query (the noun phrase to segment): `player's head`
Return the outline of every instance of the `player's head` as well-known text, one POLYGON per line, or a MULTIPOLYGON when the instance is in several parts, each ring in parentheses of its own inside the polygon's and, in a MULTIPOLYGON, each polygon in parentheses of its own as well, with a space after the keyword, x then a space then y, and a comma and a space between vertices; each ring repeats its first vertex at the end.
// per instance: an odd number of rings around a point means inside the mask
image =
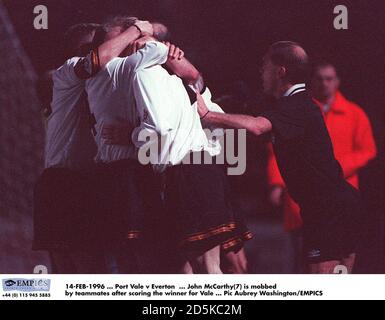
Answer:
POLYGON ((94 40, 95 34, 101 32, 97 30, 100 30, 104 28, 100 24, 92 23, 81 23, 71 26, 66 32, 64 38, 64 54, 66 59, 76 56, 84 56, 88 53, 91 46, 94 40))
POLYGON ((279 92, 281 88, 290 84, 302 83, 306 82, 308 75, 308 56, 304 49, 297 43, 290 41, 280 41, 271 45, 263 59, 263 65, 261 70, 264 93, 275 95, 279 92))
MULTIPOLYGON (((104 26, 107 32, 104 40, 106 41, 111 39, 117 36, 126 30, 133 25, 134 25, 138 18, 131 16, 123 16, 119 15, 121 16, 116 16, 107 22, 104 26)), ((153 36, 156 40, 161 41, 169 41, 171 36, 171 35, 167 27, 163 23, 155 21, 151 23, 153 27, 153 36)))
POLYGON ((311 80, 311 87, 312 95, 316 98, 320 100, 328 99, 333 97, 338 89, 340 84, 340 80, 336 69, 334 65, 328 61, 324 60, 315 62, 312 67, 311 80))
POLYGON ((129 27, 133 26, 138 19, 138 18, 132 16, 128 16, 121 15, 117 16, 116 16, 111 19, 104 25, 107 33, 106 34, 105 39, 106 41, 111 39, 117 36, 121 33, 128 29, 129 27))
MULTIPOLYGON (((135 24, 138 19, 137 17, 129 16, 124 16, 120 15, 114 17, 107 22, 104 26, 107 31, 106 40, 108 40, 115 37, 130 27, 135 24)), ((168 41, 171 35, 167 27, 161 22, 153 21, 151 23, 153 27, 154 34, 152 35, 159 41, 168 41)))
MULTIPOLYGON (((135 22, 139 19, 137 18, 132 16, 118 15, 109 20, 108 22, 104 24, 104 29, 105 27, 106 33, 103 41, 107 41, 114 38, 122 33, 135 24, 135 22)), ((121 56, 126 56, 130 54, 129 47, 127 47, 121 54, 121 56)))

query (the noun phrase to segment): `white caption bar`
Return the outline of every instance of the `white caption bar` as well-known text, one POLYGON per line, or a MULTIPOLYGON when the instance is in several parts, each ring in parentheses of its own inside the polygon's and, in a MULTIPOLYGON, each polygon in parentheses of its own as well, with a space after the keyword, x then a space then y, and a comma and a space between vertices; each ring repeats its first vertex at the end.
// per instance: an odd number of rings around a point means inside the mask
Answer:
POLYGON ((49 274, 29 275, 1 275, 2 283, 0 299, 15 300, 38 299, 83 300, 114 299, 147 300, 268 300, 285 299, 289 300, 348 299, 385 299, 385 275, 281 275, 53 275, 49 274))

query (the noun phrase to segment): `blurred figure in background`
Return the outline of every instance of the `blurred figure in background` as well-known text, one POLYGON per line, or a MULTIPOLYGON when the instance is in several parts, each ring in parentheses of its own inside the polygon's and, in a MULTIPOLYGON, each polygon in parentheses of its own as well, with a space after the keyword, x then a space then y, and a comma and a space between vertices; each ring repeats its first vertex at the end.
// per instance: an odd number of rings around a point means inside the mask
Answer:
MULTIPOLYGON (((341 165, 343 170, 345 179, 354 187, 359 188, 359 183, 358 172, 371 160, 376 157, 376 147, 370 122, 363 110, 356 104, 346 99, 339 90, 340 82, 335 66, 329 62, 325 61, 321 61, 314 64, 312 71, 311 84, 311 91, 313 99, 320 108, 322 113, 333 144, 335 156, 341 165)), ((271 187, 270 198, 271 203, 276 207, 282 207, 284 214, 284 224, 285 230, 291 233, 293 241, 293 247, 296 255, 295 259, 294 272, 301 272, 301 244, 300 229, 302 225, 302 220, 299 211, 299 207, 288 194, 278 168, 271 146, 269 146, 268 177, 269 183, 271 187)))
POLYGON ((363 167, 376 156, 376 147, 370 122, 363 110, 356 104, 346 99, 339 90, 340 81, 336 69, 331 63, 325 62, 321 62, 314 66, 311 89, 314 100, 320 107, 324 115, 326 124, 329 132, 332 138, 335 154, 343 169, 345 177, 349 183, 358 188, 359 187, 358 174, 359 170, 363 167))

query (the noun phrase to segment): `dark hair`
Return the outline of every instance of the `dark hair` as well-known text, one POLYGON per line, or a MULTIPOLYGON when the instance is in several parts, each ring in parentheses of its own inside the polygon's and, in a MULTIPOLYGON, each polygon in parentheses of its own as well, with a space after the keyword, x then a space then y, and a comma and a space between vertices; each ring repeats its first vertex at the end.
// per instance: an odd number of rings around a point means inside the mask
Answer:
POLYGON ((338 71, 335 65, 331 61, 324 59, 318 59, 311 62, 311 78, 313 78, 315 74, 316 70, 320 68, 331 67, 335 70, 337 75, 338 75, 338 71))
POLYGON ((286 76, 287 80, 292 83, 300 83, 308 81, 309 60, 307 55, 305 51, 298 43, 290 41, 280 41, 271 45, 268 51, 268 56, 272 62, 276 65, 285 67, 287 71, 286 76))
POLYGON ((138 18, 136 17, 125 15, 117 15, 119 16, 115 16, 109 20, 104 24, 104 26, 107 32, 112 28, 117 27, 121 27, 123 31, 134 25, 138 18))
POLYGON ((99 24, 93 23, 81 23, 72 26, 65 32, 63 45, 64 45, 63 51, 66 59, 75 56, 82 56, 88 53, 86 47, 90 45, 90 42, 85 39, 85 37, 90 36, 94 32, 103 27, 99 24))

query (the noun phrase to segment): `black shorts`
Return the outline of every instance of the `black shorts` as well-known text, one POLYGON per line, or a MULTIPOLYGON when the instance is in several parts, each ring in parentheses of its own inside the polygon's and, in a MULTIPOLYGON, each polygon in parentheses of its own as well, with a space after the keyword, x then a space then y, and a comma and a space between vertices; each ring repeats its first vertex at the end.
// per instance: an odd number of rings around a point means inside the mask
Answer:
POLYGON ((170 223, 175 231, 175 239, 184 251, 204 252, 216 246, 228 242, 239 235, 233 232, 236 230, 236 220, 231 203, 231 196, 230 189, 224 169, 224 166, 215 164, 183 164, 171 167, 166 170, 166 186, 165 197, 166 207, 170 223))
POLYGON ((309 263, 316 263, 334 260, 340 260, 356 252, 357 248, 362 232, 362 218, 365 213, 363 204, 359 196, 354 192, 350 198, 347 196, 339 201, 329 201, 326 209, 315 208, 311 211, 300 213, 304 219, 303 236, 305 259, 309 263))
POLYGON ((37 250, 66 249, 70 248, 93 247, 98 245, 97 240, 97 218, 94 213, 95 186, 90 179, 88 172, 68 169, 66 168, 47 168, 40 176, 35 186, 34 193, 34 208, 33 212, 34 234, 33 248, 37 250))
POLYGON ((134 160, 121 160, 104 164, 99 164, 94 175, 95 177, 97 186, 97 211, 99 224, 97 228, 104 244, 114 246, 127 240, 144 239, 153 227, 151 223, 152 217, 159 212, 161 207, 160 188, 160 181, 151 166, 144 166, 134 160))
POLYGON ((128 240, 140 239, 150 232, 151 226, 149 222, 153 214, 161 209, 159 184, 151 167, 142 165, 133 160, 122 160, 105 164, 99 164, 85 171, 79 171, 63 168, 50 168, 45 170, 36 184, 34 198, 34 249, 40 250, 82 248, 89 248, 102 246, 106 248, 122 244, 128 240))
POLYGON ((239 215, 235 212, 236 227, 232 232, 231 236, 221 244, 221 248, 223 252, 227 253, 232 251, 236 253, 241 250, 244 246, 244 242, 251 240, 253 237, 253 235, 239 215))
POLYGON ((340 260, 347 257, 352 253, 356 253, 357 246, 356 242, 349 233, 341 230, 337 231, 333 231, 329 230, 324 232, 322 236, 319 234, 319 230, 315 231, 304 227, 303 230, 304 234, 303 241, 305 260, 308 264, 317 263, 334 260, 340 260))

